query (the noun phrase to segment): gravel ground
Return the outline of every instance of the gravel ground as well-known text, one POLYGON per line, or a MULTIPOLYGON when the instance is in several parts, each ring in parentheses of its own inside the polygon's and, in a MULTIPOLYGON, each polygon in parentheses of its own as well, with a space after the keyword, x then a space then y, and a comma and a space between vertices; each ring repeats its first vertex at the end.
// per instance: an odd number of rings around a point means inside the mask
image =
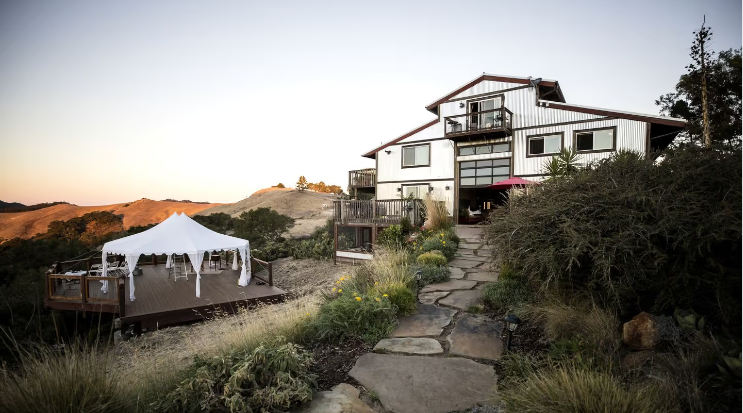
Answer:
POLYGON ((273 262, 273 275, 274 285, 298 296, 315 293, 322 291, 329 291, 335 283, 335 281, 343 275, 351 271, 352 267, 347 265, 334 265, 332 260, 322 261, 324 260, 283 258, 273 262))

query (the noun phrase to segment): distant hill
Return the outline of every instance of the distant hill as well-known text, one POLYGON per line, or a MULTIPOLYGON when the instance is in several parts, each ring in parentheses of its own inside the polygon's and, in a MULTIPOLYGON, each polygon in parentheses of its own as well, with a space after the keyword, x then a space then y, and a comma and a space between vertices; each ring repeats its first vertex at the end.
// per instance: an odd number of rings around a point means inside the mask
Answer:
POLYGON ((197 215, 209 215, 215 213, 226 213, 234 217, 238 216, 243 212, 263 207, 268 207, 282 214, 295 218, 295 225, 289 233, 293 236, 301 236, 308 235, 318 227, 324 225, 327 219, 332 217, 332 201, 337 199, 337 195, 333 194, 304 191, 300 192, 294 189, 272 187, 257 191, 250 196, 236 203, 217 206, 200 211, 197 215), (324 204, 328 208, 323 208, 324 204))
POLYGON ((50 223, 57 220, 65 221, 95 211, 109 211, 115 214, 123 216, 124 229, 127 229, 132 226, 141 226, 161 222, 175 212, 184 212, 189 215, 193 215, 205 209, 225 205, 221 204, 191 203, 164 201, 155 201, 147 199, 142 199, 130 203, 99 206, 78 206, 65 203, 27 212, 7 213, 0 213, 0 240, 18 237, 29 238, 39 233, 45 233, 50 223))
POLYGON ((0 213, 25 212, 32 211, 49 207, 61 204, 67 204, 67 202, 57 202, 36 204, 28 206, 20 203, 15 202, 11 203, 0 201, 0 213))

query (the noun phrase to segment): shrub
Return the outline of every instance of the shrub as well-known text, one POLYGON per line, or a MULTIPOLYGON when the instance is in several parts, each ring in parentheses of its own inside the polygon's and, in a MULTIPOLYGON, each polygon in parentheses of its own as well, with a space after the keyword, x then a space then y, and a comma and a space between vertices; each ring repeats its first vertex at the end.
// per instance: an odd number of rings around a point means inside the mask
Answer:
POLYGON ((312 356, 293 343, 284 343, 284 337, 279 337, 270 342, 263 343, 251 352, 236 351, 232 353, 209 358, 197 358, 190 367, 188 377, 163 399, 151 406, 158 411, 182 412, 187 411, 211 411, 252 412, 256 411, 275 412, 285 411, 296 404, 311 400, 316 386, 315 377, 310 371, 312 356))
POLYGON ((441 230, 447 229, 452 227, 452 222, 449 218, 445 201, 434 197, 428 192, 423 199, 427 218, 426 225, 425 225, 428 229, 441 230))
POLYGON ((453 260, 456 253, 457 245, 451 241, 447 242, 446 238, 440 237, 431 237, 424 240, 421 245, 417 253, 424 253, 434 251, 438 251, 445 256, 447 260, 453 260))
POLYGON ((287 257, 289 254, 289 246, 286 242, 278 241, 269 241, 263 245, 260 249, 255 248, 251 250, 251 255, 256 258, 265 261, 273 261, 277 259, 287 257))
POLYGON ((673 400, 655 386, 644 383, 627 386, 618 378, 608 373, 594 371, 570 365, 561 365, 541 370, 535 374, 531 374, 516 386, 509 386, 500 393, 508 411, 541 413, 582 412, 652 413, 676 411, 673 400))
POLYGON ((314 323, 318 338, 322 340, 338 340, 342 341, 347 339, 358 338, 371 343, 385 337, 391 333, 395 326, 397 309, 391 302, 389 298, 378 294, 354 294, 349 291, 345 290, 336 298, 325 302, 320 309, 314 323))
POLYGON ((420 270, 421 274, 421 278, 419 282, 419 286, 424 286, 430 284, 444 282, 448 280, 450 275, 450 271, 447 266, 431 265, 424 265, 413 268, 414 273, 420 270))
POLYGON ((533 298, 533 293, 527 284, 520 280, 501 280, 497 282, 487 284, 483 291, 483 297, 486 305, 505 310, 511 310, 529 302, 533 298))
POLYGON ((447 265, 448 261, 446 257, 438 251, 432 251, 419 255, 417 258, 417 264, 425 266, 433 265, 438 266, 442 266, 447 265))
POLYGON ((415 293, 410 289, 402 285, 397 284, 386 287, 379 288, 379 295, 387 294, 391 303, 397 307, 397 315, 402 316, 410 315, 416 312, 417 308, 417 299, 415 293))
POLYGON ((382 246, 387 247, 393 248, 398 247, 405 244, 406 239, 406 235, 403 231, 401 225, 391 225, 381 231, 377 239, 377 243, 382 246))
POLYGON ((333 258, 334 249, 333 238, 323 233, 319 237, 296 242, 291 249, 291 254, 294 258, 301 259, 310 258, 320 260, 324 260, 333 258))
POLYGON ((504 280, 517 278, 521 275, 516 269, 514 265, 507 261, 505 261, 500 264, 499 280, 504 280))
POLYGON ((637 153, 620 152, 569 176, 548 180, 528 195, 511 198, 506 207, 496 209, 491 215, 487 233, 496 261, 517 263, 524 276, 540 283, 569 285, 577 293, 587 292, 619 309, 622 317, 631 317, 641 310, 670 314, 675 307, 695 309, 710 322, 725 326, 733 336, 740 336, 741 242, 741 151, 722 151, 714 149, 685 148, 665 151, 662 161, 656 162, 637 153))
POLYGON ((523 354, 515 352, 506 352, 499 362, 501 370, 498 375, 499 379, 498 385, 501 390, 505 389, 512 385, 522 382, 542 368, 547 366, 546 359, 527 354, 523 354))
POLYGON ((411 222, 409 217, 405 216, 401 218, 400 223, 401 230, 404 235, 406 235, 410 234, 413 230, 413 226, 411 222))

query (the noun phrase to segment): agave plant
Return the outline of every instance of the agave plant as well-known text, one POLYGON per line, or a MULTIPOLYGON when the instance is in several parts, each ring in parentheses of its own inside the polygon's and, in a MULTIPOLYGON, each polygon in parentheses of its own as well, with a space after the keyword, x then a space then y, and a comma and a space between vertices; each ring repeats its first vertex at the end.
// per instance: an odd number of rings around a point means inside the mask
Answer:
POLYGON ((717 363, 717 367, 723 375, 740 379, 741 377, 742 364, 741 361, 741 353, 734 351, 732 351, 726 355, 722 355, 722 361, 717 363))
POLYGON ((692 309, 688 310, 683 310, 676 308, 674 312, 674 317, 680 328, 691 331, 700 331, 704 329, 705 323, 705 318, 697 313, 692 309))
POLYGON ((563 148, 559 153, 544 163, 543 168, 545 174, 552 178, 559 177, 568 176, 576 172, 580 169, 580 165, 578 161, 578 154, 573 148, 569 149, 563 148))

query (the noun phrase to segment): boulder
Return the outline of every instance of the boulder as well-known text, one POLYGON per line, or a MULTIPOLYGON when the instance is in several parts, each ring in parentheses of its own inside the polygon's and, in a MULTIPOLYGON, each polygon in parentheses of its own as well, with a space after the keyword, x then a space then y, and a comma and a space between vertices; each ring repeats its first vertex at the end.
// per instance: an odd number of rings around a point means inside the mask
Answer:
POLYGON ((650 314, 645 312, 641 312, 631 320, 623 325, 623 342, 628 346, 634 349, 641 350, 650 350, 655 348, 659 343, 661 338, 656 325, 655 317, 650 314))

